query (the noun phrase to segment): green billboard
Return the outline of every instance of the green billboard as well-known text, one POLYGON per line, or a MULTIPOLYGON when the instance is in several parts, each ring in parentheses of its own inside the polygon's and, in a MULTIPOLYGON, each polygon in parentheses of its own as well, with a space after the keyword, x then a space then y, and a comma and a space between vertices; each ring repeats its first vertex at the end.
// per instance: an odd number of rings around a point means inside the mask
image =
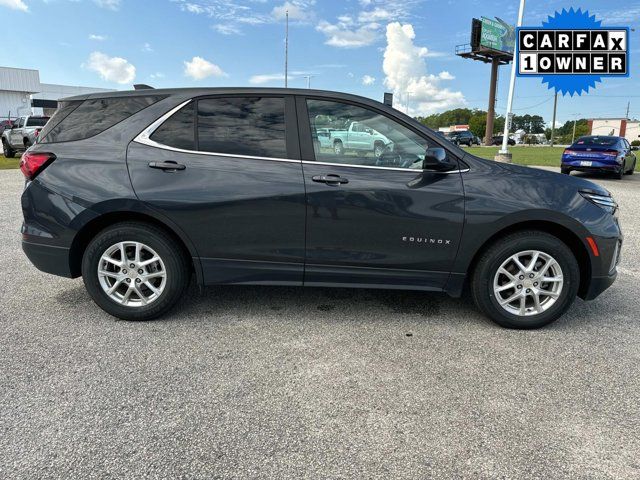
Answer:
POLYGON ((515 43, 515 27, 508 24, 499 18, 493 19, 482 17, 481 21, 481 25, 480 45, 483 47, 513 55, 515 43))

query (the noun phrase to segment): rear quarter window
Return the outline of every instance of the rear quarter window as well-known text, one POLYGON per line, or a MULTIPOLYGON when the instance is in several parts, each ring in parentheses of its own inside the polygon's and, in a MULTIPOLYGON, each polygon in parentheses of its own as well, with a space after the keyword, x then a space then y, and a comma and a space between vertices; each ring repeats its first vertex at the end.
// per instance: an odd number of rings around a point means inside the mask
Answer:
POLYGON ((100 99, 87 99, 74 107, 71 102, 60 109, 52 119, 51 124, 55 123, 51 128, 47 128, 41 133, 40 143, 55 143, 81 140, 92 137, 101 133, 151 105, 165 98, 164 96, 135 96, 133 97, 120 97, 100 99), (58 120, 58 113, 67 113, 64 118, 58 120), (68 112, 62 112, 65 108, 68 112))

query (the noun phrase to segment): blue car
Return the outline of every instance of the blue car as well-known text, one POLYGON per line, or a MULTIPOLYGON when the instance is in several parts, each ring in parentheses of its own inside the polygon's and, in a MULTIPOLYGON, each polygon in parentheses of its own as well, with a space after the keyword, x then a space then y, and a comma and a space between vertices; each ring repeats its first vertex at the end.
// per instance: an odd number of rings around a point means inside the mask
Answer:
POLYGON ((569 174, 573 171, 592 172, 606 172, 614 174, 618 179, 622 179, 625 174, 630 176, 634 172, 637 160, 634 152, 639 148, 630 146, 629 142, 624 137, 608 136, 586 136, 580 138, 572 145, 565 150, 562 156, 561 169, 562 174, 569 174))

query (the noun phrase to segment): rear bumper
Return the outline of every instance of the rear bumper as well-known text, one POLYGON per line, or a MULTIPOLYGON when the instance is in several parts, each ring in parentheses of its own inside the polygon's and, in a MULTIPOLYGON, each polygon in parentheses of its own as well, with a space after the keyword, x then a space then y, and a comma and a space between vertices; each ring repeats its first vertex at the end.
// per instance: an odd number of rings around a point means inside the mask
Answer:
POLYGON ((69 256, 69 248, 34 243, 22 240, 22 249, 33 265, 41 271, 55 275, 64 277, 73 278, 70 267, 69 256))
POLYGON ((561 163, 562 168, 576 171, 589 172, 619 172, 623 165, 614 161, 602 161, 590 159, 578 159, 580 160, 573 159, 569 160, 563 159, 561 163), (591 162, 591 165, 580 165, 584 161, 591 162))

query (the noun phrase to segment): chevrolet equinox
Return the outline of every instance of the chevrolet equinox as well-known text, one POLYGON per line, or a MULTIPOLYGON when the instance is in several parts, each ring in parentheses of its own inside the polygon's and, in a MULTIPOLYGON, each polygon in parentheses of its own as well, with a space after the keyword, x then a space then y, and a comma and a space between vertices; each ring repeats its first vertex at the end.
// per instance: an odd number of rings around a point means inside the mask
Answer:
POLYGON ((400 289, 443 292, 458 298, 467 287, 479 309, 498 324, 513 328, 538 328, 559 318, 578 296, 591 301, 615 281, 622 242, 616 204, 608 191, 586 180, 532 168, 484 160, 467 153, 408 116, 379 102, 347 94, 312 90, 221 88, 201 89, 142 90, 84 95, 65 99, 20 163, 27 182, 22 197, 22 246, 29 259, 39 270, 66 277, 82 277, 89 295, 107 313, 126 320, 145 320, 161 316, 176 304, 194 276, 198 285, 224 284, 320 286, 400 289), (350 130, 351 149, 335 149, 330 140, 350 130), (383 149, 370 139, 385 138, 383 149))

